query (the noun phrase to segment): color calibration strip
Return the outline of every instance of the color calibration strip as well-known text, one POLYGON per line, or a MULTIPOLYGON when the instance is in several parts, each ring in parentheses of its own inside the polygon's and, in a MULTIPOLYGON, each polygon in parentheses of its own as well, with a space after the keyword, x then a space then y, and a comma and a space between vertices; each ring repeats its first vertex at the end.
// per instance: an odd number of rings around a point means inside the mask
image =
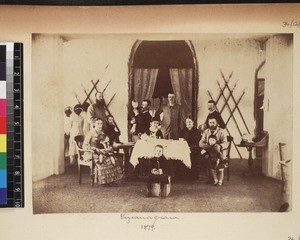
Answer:
POLYGON ((23 156, 23 77, 23 47, 22 43, 0 43, 0 63, 1 61, 0 68, 0 113, 1 119, 0 148, 0 207, 24 207, 24 180, 23 167, 24 163, 23 156))
POLYGON ((4 45, 0 45, 0 204, 6 204, 7 200, 7 148, 6 144, 7 134, 6 111, 6 46, 4 45))

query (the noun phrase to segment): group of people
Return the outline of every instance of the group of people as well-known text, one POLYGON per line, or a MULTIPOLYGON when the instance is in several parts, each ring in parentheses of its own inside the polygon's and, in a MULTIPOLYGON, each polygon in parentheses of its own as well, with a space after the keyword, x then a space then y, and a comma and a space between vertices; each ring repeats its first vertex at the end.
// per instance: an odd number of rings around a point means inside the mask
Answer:
MULTIPOLYGON (((142 101, 141 107, 139 107, 137 102, 132 101, 132 114, 130 120, 131 127, 130 132, 134 142, 144 138, 170 139, 177 140, 181 138, 186 140, 190 148, 192 178, 197 179, 202 170, 211 177, 214 185, 222 186, 224 175, 224 169, 226 166, 226 154, 223 154, 227 147, 227 137, 224 130, 225 124, 220 115, 216 109, 214 101, 208 101, 208 108, 209 112, 205 124, 200 125, 200 129, 194 126, 194 120, 190 117, 183 118, 181 105, 177 104, 174 93, 168 93, 168 103, 160 108, 154 113, 150 113, 151 101, 147 99, 142 101)), ((71 117, 72 109, 69 107, 65 109, 65 154, 70 156, 70 165, 75 164, 76 158, 76 146, 74 140, 75 135, 85 135, 82 147, 87 151, 84 157, 87 160, 93 159, 96 165, 96 180, 101 184, 108 186, 114 186, 122 177, 122 171, 118 161, 114 158, 113 149, 114 144, 120 143, 119 139, 120 133, 116 127, 113 116, 109 115, 105 105, 102 93, 98 92, 95 95, 95 103, 90 105, 86 102, 83 104, 76 104, 73 109, 74 113, 71 117)), ((165 158, 163 154, 163 146, 157 145, 154 150, 154 156, 149 163, 152 166, 146 180, 148 188, 147 196, 151 196, 150 186, 153 182, 157 182, 161 184, 161 191, 167 182, 169 174, 165 158)))
MULTIPOLYGON (((207 103, 209 112, 206 119, 205 123, 198 128, 194 124, 194 120, 190 117, 183 118, 182 114, 182 110, 180 105, 176 103, 175 93, 168 93, 168 104, 164 105, 154 113, 150 114, 151 102, 147 99, 143 100, 140 110, 136 102, 132 102, 133 112, 133 117, 131 118, 132 128, 131 134, 134 141, 148 137, 178 140, 180 137, 186 140, 190 148, 191 166, 191 178, 196 180, 201 172, 208 176, 213 185, 220 186, 223 184, 224 174, 224 170, 228 165, 226 153, 228 145, 226 132, 224 130, 225 124, 220 114, 216 109, 215 102, 211 100, 207 103)), ((148 175, 147 182, 148 189, 147 196, 151 196, 150 186, 153 182, 157 182, 161 184, 161 191, 168 182, 167 176, 169 172, 167 168, 166 160, 163 155, 163 146, 157 145, 154 151, 154 158, 149 160, 149 164, 154 167, 148 175)))
POLYGON ((168 93, 168 103, 160 108, 154 113, 150 114, 151 101, 147 99, 143 100, 140 109, 137 102, 132 101, 133 113, 131 119, 132 129, 131 127, 131 132, 134 143, 135 142, 143 137, 142 135, 145 134, 149 136, 154 137, 166 139, 171 139, 178 140, 180 136, 180 130, 183 126, 184 120, 182 113, 181 106, 178 104, 176 102, 174 93, 168 93))
POLYGON ((89 161, 92 159, 95 163, 95 180, 105 186, 116 186, 122 177, 122 170, 119 162, 115 159, 113 145, 120 143, 119 137, 120 133, 115 125, 114 119, 112 115, 109 115, 101 92, 96 92, 95 97, 95 102, 93 105, 86 102, 82 104, 76 104, 73 109, 74 114, 72 114, 72 108, 70 107, 65 108, 65 156, 69 157, 71 166, 76 164, 77 155, 75 137, 79 135, 84 135, 84 141, 81 147, 86 151, 83 157, 84 160, 89 161))

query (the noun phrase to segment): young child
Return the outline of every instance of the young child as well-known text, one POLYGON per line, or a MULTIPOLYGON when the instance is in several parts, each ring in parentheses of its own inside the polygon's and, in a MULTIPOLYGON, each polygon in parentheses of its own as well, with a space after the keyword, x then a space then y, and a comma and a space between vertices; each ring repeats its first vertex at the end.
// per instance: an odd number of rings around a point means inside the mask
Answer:
POLYGON ((222 160, 222 152, 221 146, 217 144, 217 139, 215 135, 210 135, 208 139, 208 143, 210 146, 211 147, 206 150, 207 151, 208 163, 214 182, 213 184, 216 185, 220 186, 223 184, 224 174, 224 168, 225 162, 226 161, 222 160))
POLYGON ((140 112, 138 107, 137 107, 133 109, 133 115, 130 121, 130 122, 132 125, 130 131, 130 132, 132 135, 133 141, 136 142, 140 139, 137 132, 137 125, 139 121, 140 117, 140 112))
POLYGON ((104 157, 110 160, 113 165, 115 165, 116 164, 115 159, 113 155, 113 150, 110 144, 110 142, 109 137, 108 137, 104 134, 100 134, 99 137, 99 143, 98 148, 101 149, 101 154, 99 156, 99 163, 102 164, 103 162, 104 157))
POLYGON ((120 133, 121 132, 117 131, 115 124, 114 119, 112 115, 108 115, 107 118, 107 127, 105 131, 105 132, 109 138, 110 144, 113 145, 115 143, 121 143, 119 139, 120 133))
POLYGON ((161 130, 160 129, 161 125, 160 127, 160 119, 158 117, 154 117, 153 119, 152 117, 152 120, 150 124, 150 128, 146 131, 146 134, 152 138, 161 139, 163 139, 163 135, 161 130))
POLYGON ((160 183, 160 197, 164 197, 162 195, 162 191, 165 185, 169 183, 168 176, 168 170, 167 159, 163 156, 163 152, 164 148, 160 145, 156 145, 154 149, 154 157, 150 159, 149 158, 149 162, 150 168, 149 167, 150 172, 147 178, 146 177, 147 185, 147 197, 151 197, 152 196, 151 191, 151 187, 152 183, 160 183))

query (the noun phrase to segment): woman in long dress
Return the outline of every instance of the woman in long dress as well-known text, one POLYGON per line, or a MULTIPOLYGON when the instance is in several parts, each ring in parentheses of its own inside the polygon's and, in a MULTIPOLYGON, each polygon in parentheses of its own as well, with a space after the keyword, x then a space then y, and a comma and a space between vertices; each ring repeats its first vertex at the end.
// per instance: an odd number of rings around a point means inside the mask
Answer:
POLYGON ((93 124, 93 126, 88 134, 87 134, 83 143, 83 149, 88 150, 93 150, 92 157, 89 152, 85 153, 84 158, 92 158, 95 163, 95 182, 99 182, 99 184, 107 186, 116 186, 118 182, 122 177, 122 170, 117 159, 114 158, 112 146, 109 143, 109 139, 103 131, 103 122, 101 119, 97 119, 93 124))

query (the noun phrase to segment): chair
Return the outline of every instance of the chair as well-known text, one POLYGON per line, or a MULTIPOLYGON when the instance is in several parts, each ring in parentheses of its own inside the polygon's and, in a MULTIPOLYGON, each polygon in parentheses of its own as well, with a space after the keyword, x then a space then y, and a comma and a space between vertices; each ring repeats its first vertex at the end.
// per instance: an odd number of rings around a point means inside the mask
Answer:
POLYGON ((74 138, 74 139, 78 156, 78 166, 79 180, 79 184, 81 184, 81 167, 84 166, 89 167, 90 169, 90 173, 91 185, 94 186, 94 170, 95 166, 94 162, 92 158, 87 160, 88 159, 84 159, 83 156, 85 152, 93 152, 90 150, 86 150, 82 149, 82 144, 84 140, 84 136, 83 135, 79 135, 74 138))
POLYGON ((227 136, 228 148, 227 146, 226 158, 228 162, 227 171, 227 181, 229 181, 230 175, 230 156, 231 146, 233 141, 233 137, 231 136, 227 136))
POLYGON ((287 173, 288 167, 287 162, 288 164, 291 160, 292 159, 288 159, 287 154, 287 144, 285 143, 279 143, 279 147, 280 161, 281 173, 282 183, 281 192, 283 195, 286 191, 286 188, 287 184, 290 184, 286 181, 288 180, 287 177, 288 171, 287 173))

